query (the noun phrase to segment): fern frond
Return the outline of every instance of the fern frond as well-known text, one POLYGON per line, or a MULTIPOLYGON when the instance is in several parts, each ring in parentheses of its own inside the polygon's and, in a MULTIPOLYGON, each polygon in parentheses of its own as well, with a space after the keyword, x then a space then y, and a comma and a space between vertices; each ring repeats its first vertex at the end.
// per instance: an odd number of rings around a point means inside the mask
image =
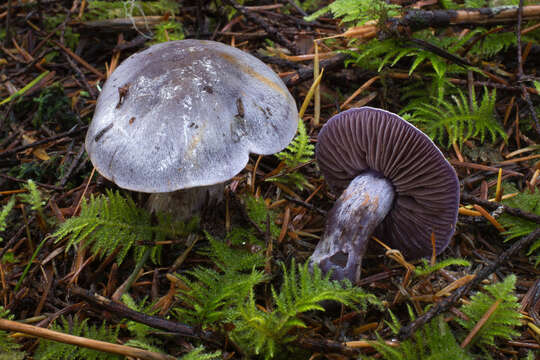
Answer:
POLYGON ((279 236, 280 230, 275 223, 276 218, 277 216, 275 212, 268 208, 266 204, 262 198, 258 198, 250 194, 246 194, 242 199, 244 200, 247 212, 252 221, 258 225, 260 229, 266 230, 267 226, 267 218, 269 218, 270 228, 270 235, 274 237, 279 236))
MULTIPOLYGON (((377 334, 377 342, 372 342, 373 346, 382 357, 386 360, 467 360, 472 358, 465 350, 460 347, 449 326, 444 320, 442 316, 438 316, 415 333, 412 338, 400 343, 399 347, 393 347, 389 345, 377 334)), ((389 324, 394 334, 397 334, 401 325, 395 316, 390 312, 393 321, 389 324)))
POLYGON ((414 272, 416 276, 424 276, 432 273, 447 267, 455 265, 456 266, 463 266, 467 267, 472 266, 470 262, 464 259, 458 258, 450 258, 437 262, 434 266, 430 265, 426 259, 422 259, 422 264, 415 268, 414 272))
POLYGON ((222 358, 221 353, 222 352, 218 351, 211 353, 203 353, 205 350, 203 346, 199 346, 180 358, 182 360, 221 360, 222 358))
POLYGON ((222 323, 230 317, 230 313, 235 304, 246 299, 253 287, 267 279, 266 275, 261 271, 253 269, 251 273, 246 274, 233 271, 223 273, 219 273, 212 269, 202 267, 198 267, 193 270, 185 272, 188 275, 177 275, 181 281, 185 284, 185 287, 179 289, 178 298, 184 302, 183 306, 174 309, 178 318, 190 324, 206 327, 222 323))
MULTIPOLYGON (((14 196, 12 196, 9 200, 7 204, 3 206, 1 211, 0 212, 0 232, 2 232, 6 230, 7 224, 7 218, 14 206, 16 201, 14 196)), ((3 239, 0 235, 0 243, 1 241, 2 243, 3 239)))
POLYGON ((21 201, 30 205, 32 210, 40 212, 43 212, 43 207, 46 203, 42 195, 37 186, 33 180, 28 180, 27 184, 24 185, 24 188, 29 192, 18 195, 21 201))
POLYGON ((205 233, 210 245, 210 247, 200 252, 211 258, 219 269, 224 272, 246 272, 250 271, 254 268, 258 268, 264 266, 264 257, 261 252, 253 252, 242 249, 236 249, 228 246, 225 242, 217 240, 207 233, 205 233))
POLYGON ((299 120, 298 133, 288 146, 282 151, 274 155, 285 164, 285 168, 282 173, 265 180, 268 181, 273 181, 287 184, 291 184, 302 190, 307 181, 301 173, 297 171, 291 171, 302 164, 311 161, 314 155, 314 145, 311 143, 304 124, 302 120, 299 120))
POLYGON ((383 22, 389 17, 399 15, 399 10, 402 6, 387 3, 381 0, 336 0, 327 6, 319 10, 306 18, 307 21, 312 21, 330 11, 335 18, 342 18, 342 23, 352 23, 357 26, 365 23, 370 20, 375 20, 383 22))
MULTIPOLYGON (((517 41, 515 33, 508 31, 510 32, 499 32, 486 35, 482 40, 473 45, 469 52, 472 55, 478 56, 484 58, 490 58, 494 56, 500 52, 505 50, 512 46, 515 46, 517 41)), ((487 32, 487 29, 482 29, 481 28, 482 32, 487 32)))
POLYGON ((506 134, 504 130, 494 117, 496 95, 495 92, 489 93, 487 89, 484 89, 484 94, 479 104, 473 94, 473 98, 472 105, 469 105, 467 98, 464 93, 459 90, 456 95, 452 95, 452 101, 432 99, 433 104, 427 103, 415 103, 408 106, 402 111, 411 111, 410 121, 417 124, 434 140, 440 143, 444 143, 444 138, 448 138, 446 145, 449 146, 454 142, 460 145, 465 141, 472 137, 479 137, 482 142, 488 132, 491 137, 491 141, 495 142, 499 136, 506 140, 506 134))
POLYGON ((517 298, 514 294, 516 278, 515 275, 510 275, 501 282, 484 286, 482 290, 471 297, 471 302, 459 308, 467 317, 467 321, 458 317, 457 321, 461 326, 470 331, 484 315, 487 311, 496 301, 500 301, 499 305, 486 322, 479 330, 469 346, 476 344, 481 347, 488 345, 494 345, 496 337, 509 340, 520 334, 513 328, 521 324, 520 320, 522 316, 518 311, 520 306, 517 298))
MULTIPOLYGON (((186 224, 175 222, 165 215, 158 214, 158 224, 154 225, 149 212, 136 206, 131 197, 124 197, 118 192, 107 191, 106 195, 101 195, 97 197, 91 196, 90 200, 82 202, 80 215, 66 220, 52 236, 56 238, 57 242, 69 236, 66 249, 84 241, 84 245, 90 247, 92 253, 106 256, 119 249, 116 259, 119 264, 121 263, 130 249, 134 247, 136 259, 141 258, 145 251, 145 246, 134 246, 137 242, 162 241, 166 238, 186 234, 194 229, 195 223, 186 224)), ((158 247, 154 247, 153 260, 156 261, 158 247)))
POLYGON ((288 146, 287 145, 286 149, 274 155, 280 160, 285 162, 286 166, 290 168, 293 168, 301 164, 309 161, 313 159, 314 153, 314 145, 310 143, 310 139, 308 135, 304 124, 302 120, 299 120, 298 127, 298 133, 288 146))
POLYGON ((299 318, 300 314, 309 311, 325 311, 320 302, 331 300, 353 307, 360 305, 363 309, 369 304, 379 304, 377 298, 357 287, 353 287, 348 281, 339 282, 330 280, 330 274, 323 275, 320 269, 314 266, 311 272, 308 264, 298 265, 293 261, 289 269, 282 263, 283 273, 283 283, 279 293, 272 288, 274 309, 260 310, 255 303, 253 292, 251 292, 249 298, 242 306, 238 307, 234 316, 235 329, 233 331, 232 336, 244 349, 248 349, 249 353, 259 354, 268 359, 274 357, 279 349, 297 337, 291 332, 295 329, 306 327, 305 323, 299 318))
MULTIPOLYGON (((67 344, 53 341, 45 339, 41 339, 38 347, 35 353, 34 358, 38 360, 72 360, 76 359, 95 360, 119 360, 123 358, 122 356, 67 344)), ((59 320, 52 324, 51 329, 57 331, 92 339, 113 343, 116 343, 118 335, 119 327, 114 330, 108 327, 103 322, 101 326, 95 326, 89 325, 87 319, 81 321, 75 317, 70 321, 63 317, 59 320)))
MULTIPOLYGON (((522 218, 503 213, 498 220, 507 230, 503 235, 506 235, 506 241, 527 235, 538 228, 538 224, 522 218)), ((536 191, 533 193, 526 191, 516 195, 516 196, 503 200, 503 204, 513 207, 522 209, 524 211, 539 215, 540 215, 540 192, 536 191)), ((531 255, 535 252, 535 267, 540 263, 540 239, 538 239, 533 242, 528 251, 527 255, 531 255)), ((504 187, 508 191, 511 186, 505 183, 504 187)), ((512 191, 516 191, 518 190, 512 187, 512 191)))

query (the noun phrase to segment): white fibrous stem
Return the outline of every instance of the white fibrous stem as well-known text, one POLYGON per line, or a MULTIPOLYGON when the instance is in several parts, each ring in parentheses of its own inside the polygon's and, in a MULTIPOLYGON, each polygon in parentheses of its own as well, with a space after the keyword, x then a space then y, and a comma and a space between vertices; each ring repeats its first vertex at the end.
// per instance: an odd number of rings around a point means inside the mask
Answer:
POLYGON ((311 258, 311 262, 318 265, 325 272, 332 271, 332 278, 341 280, 346 278, 356 283, 360 277, 361 265, 368 241, 375 229, 391 210, 394 198, 394 189, 389 180, 374 172, 364 172, 353 179, 329 212, 325 232, 322 239, 318 244, 311 258))
POLYGON ((200 216, 201 211, 206 207, 215 205, 222 201, 224 189, 224 183, 220 183, 214 185, 197 187, 165 193, 157 193, 151 194, 148 200, 147 207, 151 212, 163 212, 171 214, 175 220, 182 221, 186 221, 195 216, 200 216))

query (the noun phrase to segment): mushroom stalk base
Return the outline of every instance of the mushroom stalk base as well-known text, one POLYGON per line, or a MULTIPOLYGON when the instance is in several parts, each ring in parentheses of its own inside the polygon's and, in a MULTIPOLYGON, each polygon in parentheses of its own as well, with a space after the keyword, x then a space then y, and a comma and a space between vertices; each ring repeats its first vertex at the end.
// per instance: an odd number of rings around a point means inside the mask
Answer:
POLYGON ((329 213, 325 231, 322 239, 318 244, 310 260, 312 264, 316 264, 325 272, 332 271, 332 278, 341 280, 346 278, 356 283, 360 278, 362 258, 366 250, 368 241, 375 229, 391 209, 394 198, 394 189, 389 180, 374 172, 365 172, 354 178, 339 198, 329 213))
POLYGON ((222 201, 224 189, 224 183, 221 183, 213 185, 192 188, 166 193, 155 193, 150 195, 147 204, 147 208, 153 212, 163 212, 171 214, 175 220, 181 221, 185 221, 195 216, 199 216, 204 207, 214 205, 222 201))

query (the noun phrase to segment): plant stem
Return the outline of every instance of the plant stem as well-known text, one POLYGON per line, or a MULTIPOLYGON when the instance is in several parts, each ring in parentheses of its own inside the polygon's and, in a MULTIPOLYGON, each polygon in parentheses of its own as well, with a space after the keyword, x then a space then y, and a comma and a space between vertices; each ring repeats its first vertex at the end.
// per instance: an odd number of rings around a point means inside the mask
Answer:
POLYGON ((112 296, 113 301, 119 301, 124 293, 127 292, 133 283, 138 277, 140 271, 145 264, 149 257, 151 253, 153 247, 148 246, 142 256, 136 264, 134 269, 131 274, 125 282, 116 290, 112 296))

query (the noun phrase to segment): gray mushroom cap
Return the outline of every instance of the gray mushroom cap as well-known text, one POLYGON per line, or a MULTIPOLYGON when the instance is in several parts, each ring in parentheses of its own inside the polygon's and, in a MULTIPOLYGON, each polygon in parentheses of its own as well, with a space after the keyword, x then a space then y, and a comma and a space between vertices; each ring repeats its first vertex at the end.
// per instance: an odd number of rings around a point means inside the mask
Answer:
MULTIPOLYGON (((318 164, 327 182, 336 192, 341 193, 353 179, 363 173, 374 172, 389 181, 395 192, 392 206, 385 218, 376 227, 374 234, 391 247, 399 250, 407 257, 412 259, 432 254, 431 233, 435 235, 437 254, 446 248, 455 229, 459 200, 459 182, 455 171, 432 141, 423 133, 395 114, 384 110, 366 107, 344 111, 331 118, 319 133, 316 155, 318 164)), ((379 194, 368 194, 375 197, 379 194)))
POLYGON ((287 146, 296 132, 298 117, 295 101, 279 77, 265 64, 253 56, 235 48, 214 41, 183 40, 157 44, 126 59, 112 74, 105 84, 98 99, 94 116, 86 137, 86 149, 94 166, 104 176, 123 188, 143 192, 169 192, 181 189, 215 184, 226 181, 241 171, 248 161, 249 153, 273 154, 287 146))

